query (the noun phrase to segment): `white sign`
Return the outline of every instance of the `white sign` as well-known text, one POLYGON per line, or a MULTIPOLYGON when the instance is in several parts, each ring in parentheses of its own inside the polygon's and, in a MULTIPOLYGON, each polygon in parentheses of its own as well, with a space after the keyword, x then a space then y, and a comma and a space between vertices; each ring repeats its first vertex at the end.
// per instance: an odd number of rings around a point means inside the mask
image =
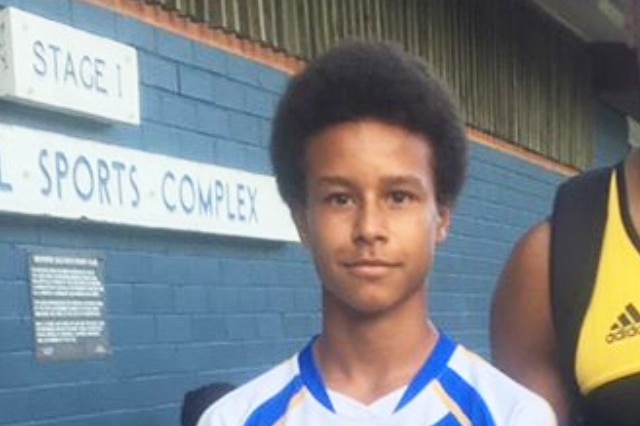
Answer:
POLYGON ((140 123, 137 51, 132 47, 9 7, 0 11, 0 96, 14 101, 96 118, 104 120, 136 124, 140 123))
POLYGON ((286 241, 299 241, 287 207, 281 200, 273 177, 163 156, 21 127, 0 124, 0 211, 148 227, 286 241))

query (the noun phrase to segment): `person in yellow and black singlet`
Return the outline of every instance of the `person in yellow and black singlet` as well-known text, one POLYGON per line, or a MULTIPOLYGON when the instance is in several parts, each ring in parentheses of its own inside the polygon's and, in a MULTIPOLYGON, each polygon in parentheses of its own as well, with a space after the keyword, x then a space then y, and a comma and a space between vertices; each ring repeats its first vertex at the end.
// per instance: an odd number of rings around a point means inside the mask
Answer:
POLYGON ((552 403, 562 424, 579 425, 640 426, 640 148, 633 148, 623 162, 614 167, 587 172, 564 183, 556 195, 553 214, 549 220, 537 225, 520 239, 504 269, 495 294, 492 310, 492 344, 494 359, 499 367, 525 385, 544 396, 552 403))

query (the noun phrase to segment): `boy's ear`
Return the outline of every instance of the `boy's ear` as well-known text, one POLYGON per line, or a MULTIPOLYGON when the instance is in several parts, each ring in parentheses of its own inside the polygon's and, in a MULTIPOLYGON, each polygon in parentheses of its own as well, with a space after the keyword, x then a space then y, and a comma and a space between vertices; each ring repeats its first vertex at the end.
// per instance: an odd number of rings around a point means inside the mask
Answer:
POLYGON ((299 203, 295 203, 290 206, 291 217, 292 217, 302 244, 306 247, 308 247, 308 233, 306 217, 306 211, 303 205, 299 203))
POLYGON ((447 206, 440 206, 437 208, 436 239, 436 243, 441 243, 445 241, 448 235, 450 227, 451 219, 451 208, 447 206))

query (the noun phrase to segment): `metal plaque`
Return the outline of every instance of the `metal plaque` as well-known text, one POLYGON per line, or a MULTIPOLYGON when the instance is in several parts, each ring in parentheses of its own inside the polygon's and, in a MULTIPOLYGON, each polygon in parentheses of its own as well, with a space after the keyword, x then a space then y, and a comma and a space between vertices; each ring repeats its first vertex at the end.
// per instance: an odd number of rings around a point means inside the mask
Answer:
POLYGON ((105 291, 103 279, 103 262, 100 258, 77 253, 61 253, 56 251, 51 253, 39 252, 29 254, 29 273, 32 303, 36 356, 40 361, 78 360, 104 357, 111 352, 105 315, 105 291))

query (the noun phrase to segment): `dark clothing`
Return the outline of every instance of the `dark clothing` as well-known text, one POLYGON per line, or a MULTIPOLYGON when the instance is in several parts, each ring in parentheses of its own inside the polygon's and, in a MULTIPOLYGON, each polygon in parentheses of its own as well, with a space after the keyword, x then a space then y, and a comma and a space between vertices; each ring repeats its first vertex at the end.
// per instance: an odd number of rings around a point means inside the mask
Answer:
POLYGON ((181 412, 181 426, 196 426, 200 417, 209 406, 227 393, 235 388, 233 384, 222 382, 216 382, 187 392, 184 396, 181 412))
POLYGON ((572 403, 570 426, 640 426, 640 315, 636 308, 640 303, 640 241, 631 221, 622 163, 616 167, 588 172, 569 180, 560 187, 556 196, 552 218, 551 263, 551 300, 554 323, 560 352, 560 360, 572 403))

